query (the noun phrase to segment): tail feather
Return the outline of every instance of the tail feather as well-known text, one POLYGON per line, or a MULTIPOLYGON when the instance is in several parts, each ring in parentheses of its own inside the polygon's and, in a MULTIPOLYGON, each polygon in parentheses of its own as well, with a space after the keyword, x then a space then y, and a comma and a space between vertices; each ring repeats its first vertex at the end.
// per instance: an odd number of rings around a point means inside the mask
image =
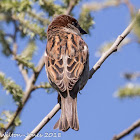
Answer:
POLYGON ((63 131, 67 131, 70 127, 71 128, 77 131, 79 130, 79 124, 77 112, 77 98, 72 98, 69 94, 68 96, 64 98, 65 97, 61 96, 61 114, 60 118, 57 122, 54 127, 54 129, 59 128, 59 130, 63 131))
POLYGON ((74 117, 73 121, 74 119, 73 124, 74 130, 78 131, 79 129, 79 124, 77 110, 77 99, 76 99, 75 103, 76 101, 75 105, 76 103, 76 109, 74 109, 75 113, 73 113, 73 119, 74 117))

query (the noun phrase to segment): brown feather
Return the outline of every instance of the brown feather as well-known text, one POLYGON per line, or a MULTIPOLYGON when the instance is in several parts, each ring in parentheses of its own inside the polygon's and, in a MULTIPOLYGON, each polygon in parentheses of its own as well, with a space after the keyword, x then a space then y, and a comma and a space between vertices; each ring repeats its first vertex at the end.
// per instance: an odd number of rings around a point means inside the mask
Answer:
POLYGON ((88 48, 86 44, 81 37, 76 33, 74 33, 68 30, 67 32, 64 27, 67 27, 66 23, 70 23, 75 22, 74 18, 70 19, 71 16, 69 16, 65 19, 63 15, 61 18, 56 18, 51 24, 48 29, 47 35, 48 37, 45 59, 45 65, 47 74, 49 81, 54 88, 59 92, 59 101, 61 101, 61 110, 62 110, 60 119, 58 121, 55 125, 54 128, 58 128, 63 131, 67 131, 70 127, 71 128, 75 130, 79 130, 79 123, 77 113, 77 94, 79 90, 83 88, 86 83, 88 79, 89 66, 88 53, 88 48))

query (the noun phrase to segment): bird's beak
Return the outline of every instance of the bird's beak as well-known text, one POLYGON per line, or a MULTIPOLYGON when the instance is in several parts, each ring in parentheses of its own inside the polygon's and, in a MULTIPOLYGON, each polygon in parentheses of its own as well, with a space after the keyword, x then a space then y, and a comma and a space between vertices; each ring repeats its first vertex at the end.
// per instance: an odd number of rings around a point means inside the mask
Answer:
POLYGON ((81 34, 86 34, 88 33, 79 26, 79 30, 81 34))

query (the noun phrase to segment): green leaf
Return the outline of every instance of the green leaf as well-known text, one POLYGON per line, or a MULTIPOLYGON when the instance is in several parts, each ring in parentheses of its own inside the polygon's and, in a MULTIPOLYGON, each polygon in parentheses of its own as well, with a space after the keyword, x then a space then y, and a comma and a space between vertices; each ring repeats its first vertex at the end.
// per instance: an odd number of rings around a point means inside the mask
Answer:
POLYGON ((30 62, 28 56, 27 58, 21 55, 17 55, 15 59, 18 61, 18 65, 22 64, 24 66, 28 68, 31 68, 34 72, 35 70, 35 68, 34 63, 30 62))
POLYGON ((21 12, 25 11, 30 8, 31 8, 31 2, 28 0, 23 0, 19 1, 15 0, 4 0, 0 2, 0 11, 7 12, 15 13, 16 12, 21 12))
POLYGON ((29 43, 26 48, 25 48, 21 54, 22 58, 26 58, 27 62, 28 61, 32 60, 33 55, 35 52, 37 48, 36 44, 34 40, 30 40, 32 41, 29 41, 29 43))
POLYGON ((32 21, 25 19, 24 18, 24 17, 21 12, 20 14, 17 15, 19 16, 15 15, 14 14, 14 18, 18 21, 19 21, 20 25, 19 24, 19 29, 20 29, 23 35, 26 35, 24 34, 28 35, 33 38, 34 37, 38 35, 40 38, 41 39, 46 39, 45 27, 40 27, 37 23, 33 23, 32 21))
POLYGON ((140 140, 140 133, 138 133, 134 135, 134 140, 140 140))
POLYGON ((135 97, 139 97, 140 95, 140 85, 136 85, 129 83, 131 84, 128 84, 125 86, 119 89, 117 93, 117 96, 121 98, 132 97, 130 98, 135 97))
POLYGON ((86 8, 82 8, 82 10, 80 14, 79 21, 81 27, 88 33, 90 33, 90 28, 93 27, 94 22, 93 19, 95 19, 91 16, 91 12, 86 8))
MULTIPOLYGON (((7 110, 5 111, 3 111, 0 115, 0 128, 4 128, 7 123, 9 123, 14 116, 14 112, 7 110)), ((15 119, 14 124, 15 126, 19 126, 21 123, 21 121, 18 115, 15 119)))
POLYGON ((49 16, 53 16, 55 14, 59 15, 64 13, 65 11, 65 10, 62 6, 55 4, 53 0, 39 0, 39 3, 41 7, 42 8, 47 12, 49 16))
POLYGON ((99 57, 102 55, 104 54, 102 53, 104 53, 108 50, 109 50, 112 45, 113 45, 114 41, 109 41, 111 42, 106 42, 101 45, 96 53, 96 56, 99 57))
POLYGON ((49 84, 51 83, 46 82, 42 82, 41 81, 40 86, 45 89, 51 88, 53 87, 49 84))
POLYGON ((34 62, 33 64, 31 61, 33 56, 37 48, 37 47, 34 40, 32 40, 28 42, 30 43, 27 45, 27 46, 20 55, 18 55, 14 58, 18 61, 18 65, 22 64, 24 67, 31 68, 34 72, 35 70, 34 62))
POLYGON ((17 117, 16 117, 14 122, 15 126, 19 126, 22 122, 19 117, 18 115, 17 117))
POLYGON ((39 85, 43 88, 47 90, 44 90, 48 93, 53 93, 55 91, 50 84, 51 83, 45 82, 43 82, 39 85))
MULTIPOLYGON (((134 30, 133 30, 136 36, 137 36, 140 42, 140 16, 138 16, 137 19, 136 23, 134 27, 134 30)), ((136 15, 137 14, 134 14, 134 18, 136 15)))
POLYGON ((3 87, 7 92, 11 94, 13 98, 18 105, 22 103, 23 92, 20 86, 15 83, 14 81, 9 78, 6 78, 4 74, 5 73, 0 72, 0 82, 3 87))
POLYGON ((9 56, 11 54, 10 43, 7 39, 6 40, 5 34, 1 29, 0 31, 0 43, 2 47, 2 51, 4 55, 9 56))
MULTIPOLYGON (((62 0, 66 6, 67 8, 68 6, 69 5, 71 0, 62 0)), ((76 5, 81 1, 83 0, 74 0, 74 5, 76 5)))
POLYGON ((0 128, 4 128, 6 126, 2 123, 0 123, 0 128))
POLYGON ((29 16, 34 20, 36 20, 37 23, 39 23, 44 26, 51 24, 50 23, 49 19, 47 19, 44 17, 42 16, 45 14, 41 13, 38 12, 34 10, 36 9, 31 10, 33 9, 30 9, 27 11, 29 16))

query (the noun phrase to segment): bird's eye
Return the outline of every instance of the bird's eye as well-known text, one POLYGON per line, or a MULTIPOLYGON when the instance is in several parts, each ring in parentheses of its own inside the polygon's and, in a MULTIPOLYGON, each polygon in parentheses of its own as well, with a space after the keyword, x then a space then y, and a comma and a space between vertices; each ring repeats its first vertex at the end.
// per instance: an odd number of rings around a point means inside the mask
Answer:
POLYGON ((73 25, 76 27, 78 23, 76 22, 72 22, 72 26, 73 25))
POLYGON ((74 22, 72 22, 72 25, 74 25, 74 22))

